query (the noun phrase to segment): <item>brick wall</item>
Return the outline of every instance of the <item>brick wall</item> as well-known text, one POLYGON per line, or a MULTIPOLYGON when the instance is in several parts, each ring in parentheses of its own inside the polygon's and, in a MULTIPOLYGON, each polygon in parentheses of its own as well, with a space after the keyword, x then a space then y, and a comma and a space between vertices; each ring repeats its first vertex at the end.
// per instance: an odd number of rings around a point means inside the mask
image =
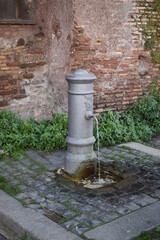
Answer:
POLYGON ((36 25, 19 25, 14 24, 0 25, 0 109, 8 108, 15 112, 19 113, 25 118, 31 116, 38 118, 46 112, 47 101, 46 100, 46 94, 48 82, 47 75, 47 64, 46 45, 47 39, 45 30, 46 22, 46 5, 45 1, 41 0, 37 6, 36 11, 36 25))

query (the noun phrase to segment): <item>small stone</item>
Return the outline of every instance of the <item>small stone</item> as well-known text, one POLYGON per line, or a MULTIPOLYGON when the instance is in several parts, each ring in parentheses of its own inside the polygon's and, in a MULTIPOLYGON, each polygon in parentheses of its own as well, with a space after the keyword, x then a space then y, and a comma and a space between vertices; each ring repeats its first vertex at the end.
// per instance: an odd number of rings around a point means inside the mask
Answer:
POLYGON ((50 178, 46 178, 46 182, 51 182, 53 180, 50 178))
POLYGON ((37 209, 41 206, 34 204, 29 204, 27 207, 34 209, 37 209))
POLYGON ((84 233, 84 232, 88 230, 88 228, 86 227, 87 226, 81 223, 79 224, 75 227, 74 227, 72 231, 76 234, 80 235, 84 233))
POLYGON ((32 192, 29 192, 28 194, 33 200, 37 199, 38 195, 38 192, 36 191, 32 192))
POLYGON ((63 223, 62 226, 63 226, 67 229, 71 229, 79 224, 80 223, 75 220, 70 220, 70 221, 63 223))
POLYGON ((24 193, 19 193, 21 194, 16 195, 16 198, 22 200, 20 199, 24 199, 28 197, 28 194, 24 193))
POLYGON ((131 212, 132 211, 127 208, 123 206, 120 206, 116 208, 116 210, 119 214, 124 215, 125 215, 131 212))
POLYGON ((68 210, 62 214, 64 218, 72 218, 77 215, 77 213, 71 210, 68 210))
POLYGON ((116 214, 118 213, 112 212, 110 213, 106 213, 105 215, 101 216, 100 217, 102 221, 107 222, 111 221, 119 217, 121 215, 116 214))
POLYGON ((123 206, 131 210, 132 211, 134 211, 140 208, 138 205, 133 202, 131 202, 126 204, 123 206))
POLYGON ((43 197, 38 198, 36 199, 37 203, 41 203, 45 202, 45 198, 43 197))

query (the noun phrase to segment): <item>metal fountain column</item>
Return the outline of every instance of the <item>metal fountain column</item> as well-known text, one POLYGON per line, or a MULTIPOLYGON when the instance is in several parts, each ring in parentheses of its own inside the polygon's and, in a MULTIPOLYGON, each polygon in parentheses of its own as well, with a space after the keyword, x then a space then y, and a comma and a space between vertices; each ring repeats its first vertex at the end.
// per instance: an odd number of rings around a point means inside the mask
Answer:
POLYGON ((94 161, 97 157, 93 150, 93 146, 95 142, 95 139, 93 135, 93 92, 94 94, 93 87, 93 83, 96 79, 96 76, 93 74, 89 74, 86 70, 79 69, 68 75, 66 75, 66 79, 68 82, 69 87, 68 88, 68 108, 69 126, 69 130, 67 139, 68 149, 66 157, 65 166, 65 171, 72 175, 78 176, 78 175, 85 166, 94 161))

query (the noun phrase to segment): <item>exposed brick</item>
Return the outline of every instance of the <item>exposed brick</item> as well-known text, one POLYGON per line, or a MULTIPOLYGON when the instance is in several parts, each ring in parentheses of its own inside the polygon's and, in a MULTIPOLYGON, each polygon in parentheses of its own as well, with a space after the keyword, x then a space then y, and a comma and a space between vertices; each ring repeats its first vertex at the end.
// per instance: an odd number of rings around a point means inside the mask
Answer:
POLYGON ((0 81, 3 80, 8 80, 10 77, 10 75, 0 75, 0 81))
POLYGON ((20 68, 24 69, 28 67, 28 64, 26 63, 24 63, 20 65, 20 68))
POLYGON ((32 50, 27 50, 27 53, 30 54, 43 54, 43 51, 39 49, 34 49, 32 50))
POLYGON ((33 73, 25 73, 23 76, 23 78, 30 79, 34 78, 34 77, 33 73))
POLYGON ((12 95, 17 93, 19 91, 17 89, 14 89, 10 90, 0 91, 0 95, 2 96, 7 95, 12 95))

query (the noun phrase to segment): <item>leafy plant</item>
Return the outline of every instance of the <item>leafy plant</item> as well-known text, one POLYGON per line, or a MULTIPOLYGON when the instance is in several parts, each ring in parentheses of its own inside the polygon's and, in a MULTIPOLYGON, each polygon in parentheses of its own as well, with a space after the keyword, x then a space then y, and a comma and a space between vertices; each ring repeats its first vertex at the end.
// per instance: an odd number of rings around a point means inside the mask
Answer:
POLYGON ((30 148, 40 150, 50 151, 54 149, 66 149, 66 142, 65 140, 67 135, 68 123, 68 119, 66 115, 58 114, 54 115, 52 119, 43 121, 39 123, 32 119, 26 120, 21 120, 20 117, 14 114, 8 110, 6 110, 0 113, 0 124, 1 128, 0 135, 0 149, 5 149, 7 154, 12 155, 16 152, 22 150, 30 148))

